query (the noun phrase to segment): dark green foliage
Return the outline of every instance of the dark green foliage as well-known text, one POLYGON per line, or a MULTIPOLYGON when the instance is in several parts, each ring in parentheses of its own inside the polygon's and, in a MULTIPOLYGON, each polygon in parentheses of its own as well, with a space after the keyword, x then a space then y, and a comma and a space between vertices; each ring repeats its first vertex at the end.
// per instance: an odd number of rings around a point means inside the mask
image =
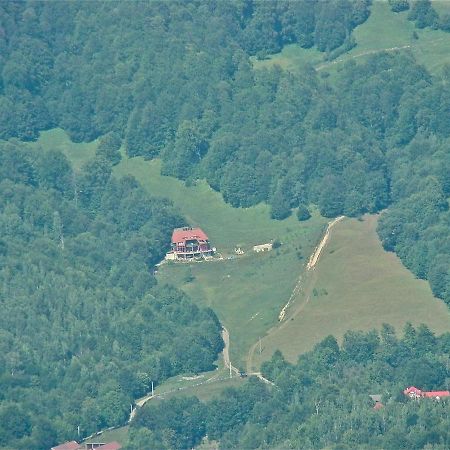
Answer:
MULTIPOLYGON (((251 55, 263 55, 280 51, 284 44, 297 42, 304 47, 316 46, 322 51, 331 50, 342 45, 356 26, 366 20, 369 14, 369 1, 325 0, 257 1, 252 2, 132 2, 128 4, 113 2, 92 2, 87 6, 84 1, 61 2, 56 6, 43 2, 26 1, 0 4, 0 140, 14 136, 24 139, 36 139, 40 130, 55 126, 65 129, 75 141, 90 140, 114 130, 125 139, 127 154, 154 157, 169 144, 173 146, 173 139, 183 121, 200 119, 208 109, 215 117, 223 108, 223 101, 229 96, 230 78, 242 87, 247 74, 242 73, 241 61, 251 55)), ((179 163, 183 165, 197 150, 190 148, 179 163)))
POLYGON ((270 202, 271 204, 271 217, 274 219, 281 220, 286 218, 291 215, 290 201, 289 197, 284 193, 283 193, 281 189, 277 189, 275 193, 272 197, 270 202))
POLYGON ((98 146, 96 151, 96 155, 105 159, 110 162, 113 166, 118 164, 122 158, 120 151, 122 141, 119 135, 114 132, 110 132, 101 138, 98 146))
MULTIPOLYGON (((206 433, 210 439, 218 440, 221 449, 261 448, 406 449, 432 448, 442 450, 448 447, 450 441, 448 408, 449 400, 436 401, 431 399, 410 400, 403 393, 404 389, 412 385, 424 390, 443 390, 448 388, 446 381, 449 375, 448 356, 449 333, 436 337, 424 324, 414 329, 409 323, 401 340, 390 325, 384 325, 380 333, 373 331, 366 333, 353 331, 345 334, 342 348, 331 335, 315 346, 312 351, 300 357, 297 364, 287 363, 280 352, 276 352, 270 361, 265 362, 261 369, 264 376, 276 384, 270 388, 252 376, 242 388, 225 390, 220 396, 203 406, 194 430, 198 440, 201 425, 206 420, 206 433), (375 411, 371 394, 381 395, 384 408, 375 411)), ((168 436, 191 443, 193 431, 188 430, 183 437, 179 436, 185 421, 192 414, 181 411, 181 401, 170 400, 156 405, 147 404, 132 425, 132 436, 151 431, 159 442, 168 436), (171 406, 174 412, 165 413, 171 406)), ((183 404, 189 404, 194 412, 200 406, 192 399, 185 399, 183 404)))
POLYGON ((389 0, 389 4, 390 6, 392 11, 397 13, 400 12, 405 11, 409 9, 409 4, 408 0, 389 0))
POLYGON ((347 37, 356 26, 364 22, 369 17, 369 0, 360 0, 351 2, 346 0, 311 0, 277 1, 268 2, 259 0, 249 4, 249 8, 243 11, 244 15, 242 38, 244 48, 251 54, 257 54, 260 58, 269 53, 274 53, 280 51, 284 44, 296 42, 304 48, 308 48, 314 45, 321 51, 330 51, 342 45, 347 37))
MULTIPOLYGON (((128 402, 147 388, 150 380, 159 381, 174 373, 207 369, 221 345, 216 318, 208 311, 196 310, 182 295, 168 288, 157 288, 149 270, 166 252, 171 227, 183 224, 169 203, 149 197, 133 178, 111 179, 112 166, 119 162, 121 144, 129 156, 162 157, 164 173, 190 182, 201 176, 233 206, 248 207, 266 201, 273 217, 281 220, 303 205, 315 204, 325 216, 353 216, 385 210, 379 221, 379 234, 386 249, 393 250, 418 277, 428 279, 434 293, 450 304, 449 198, 450 194, 449 123, 450 77, 448 69, 434 78, 407 53, 382 53, 347 63, 334 77, 321 77, 311 66, 290 74, 278 68, 254 70, 248 56, 280 51, 287 42, 320 49, 331 59, 356 44, 350 32, 369 17, 369 0, 298 0, 290 1, 181 2, 2 2, 0 8, 0 138, 36 139, 40 130, 56 126, 64 128, 76 142, 101 137, 96 156, 75 174, 63 155, 48 148, 31 155, 23 145, 9 141, 0 144, 0 301, 4 310, 0 341, 0 400, 17 399, 18 417, 32 404, 31 426, 14 446, 25 448, 49 448, 44 436, 72 437, 78 423, 87 432, 125 419, 128 402)), ((344 364, 370 365, 379 350, 388 353, 388 364, 401 364, 406 343, 397 351, 379 347, 374 336, 348 335, 342 351, 330 339, 318 352, 313 367, 331 366, 336 358, 344 364)), ((273 441, 293 447, 316 448, 323 444, 315 417, 287 442, 278 441, 276 430, 268 437, 251 423, 242 438, 212 422, 208 425, 229 447, 270 446, 273 441)), ((438 17, 429 0, 412 1, 409 16, 418 28, 439 27, 448 32, 448 16, 438 17)), ((409 430, 391 427, 381 447, 411 446, 409 430)), ((298 422, 322 407, 303 401, 304 390, 294 402, 289 414, 298 422)), ((344 445, 355 449, 362 441, 357 413, 351 414, 344 445)), ((416 376, 443 380, 437 363, 424 357, 416 376)), ((258 407, 260 423, 267 423, 279 399, 258 407)), ((249 413, 230 399, 230 425, 249 413)), ((305 386, 313 383, 315 374, 303 368, 297 376, 305 386)), ((372 372, 393 374, 382 359, 372 372)), ((391 0, 392 10, 404 9, 408 3, 391 0)), ((170 429, 165 446, 179 445, 170 429)), ((435 436, 423 434, 420 444, 435 443, 435 436)), ((330 415, 338 416, 339 408, 330 400, 330 415)), ((278 357, 273 372, 281 372, 284 364, 278 357)), ((154 434, 147 438, 158 447, 162 441, 154 434)), ((386 426, 364 416, 377 430, 386 426)), ((147 435, 136 433, 136 449, 147 435)), ((328 439, 327 446, 335 445, 339 438, 328 439)), ((342 405, 348 409, 348 400, 341 396, 342 405)), ((343 430, 339 421, 333 433, 343 430)))
POLYGON ((308 220, 311 216, 309 209, 304 205, 300 205, 298 208, 297 213, 297 217, 299 221, 303 221, 308 220))
POLYGON ((444 14, 442 14, 439 18, 438 26, 439 28, 440 29, 447 32, 450 32, 450 14, 448 13, 444 14))
POLYGON ((408 15, 408 19, 415 22, 415 27, 420 28, 432 27, 436 28, 438 24, 438 19, 439 17, 432 5, 430 0, 414 0, 411 5, 411 9, 408 15))
POLYGON ((64 154, 57 151, 49 150, 42 153, 38 163, 38 174, 41 185, 46 188, 57 190, 65 196, 71 197, 75 194, 74 175, 70 164, 64 154))
POLYGON ((448 246, 448 238, 450 225, 447 198, 450 193, 448 182, 448 170, 450 162, 447 151, 448 139, 431 138, 419 135, 400 151, 395 149, 391 153, 393 173, 392 191, 396 201, 388 211, 381 216, 378 229, 383 245, 387 250, 396 251, 406 266, 421 278, 427 278, 435 295, 450 303, 450 280, 449 275, 450 259, 450 250, 448 246))
POLYGON ((177 373, 210 370, 223 345, 220 335, 220 323, 211 310, 198 308, 182 293, 168 286, 158 287, 151 271, 167 250, 172 229, 184 223, 168 201, 150 197, 132 177, 117 180, 110 177, 111 163, 97 157, 76 174, 62 153, 51 151, 29 153, 24 144, 0 143, 0 308, 0 448, 47 450, 57 442, 76 438, 78 425, 85 436, 104 427, 126 423, 130 402, 149 391, 152 381, 157 384, 177 373))
MULTIPOLYGON (((147 407, 140 411, 133 423, 133 428, 146 428, 152 431, 155 437, 153 443, 152 448, 165 449, 176 449, 181 450, 193 448, 200 443, 205 434, 206 408, 196 397, 189 397, 187 398, 173 399, 161 402, 153 402, 147 407)), ((139 434, 133 435, 133 429, 131 435, 131 448, 141 449, 138 445, 140 439, 139 434)))

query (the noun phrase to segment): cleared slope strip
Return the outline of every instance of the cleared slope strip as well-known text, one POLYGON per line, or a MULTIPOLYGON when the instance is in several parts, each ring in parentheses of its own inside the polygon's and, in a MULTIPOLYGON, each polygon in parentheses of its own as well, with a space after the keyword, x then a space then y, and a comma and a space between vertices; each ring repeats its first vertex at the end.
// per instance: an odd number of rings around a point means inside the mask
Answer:
POLYGON ((263 361, 269 359, 276 349, 280 349, 290 361, 295 361, 300 353, 310 350, 315 344, 331 333, 340 339, 348 329, 367 330, 378 328, 385 322, 401 329, 408 320, 414 324, 424 323, 438 333, 450 331, 450 311, 442 301, 434 298, 426 281, 416 279, 413 274, 406 269, 395 254, 384 251, 376 233, 377 216, 366 216, 363 221, 352 219, 345 219, 334 227, 329 241, 314 271, 307 273, 312 280, 304 280, 309 292, 301 291, 297 305, 305 305, 300 308, 293 308, 284 323, 262 340, 262 353, 255 352, 254 365, 258 366, 263 361))

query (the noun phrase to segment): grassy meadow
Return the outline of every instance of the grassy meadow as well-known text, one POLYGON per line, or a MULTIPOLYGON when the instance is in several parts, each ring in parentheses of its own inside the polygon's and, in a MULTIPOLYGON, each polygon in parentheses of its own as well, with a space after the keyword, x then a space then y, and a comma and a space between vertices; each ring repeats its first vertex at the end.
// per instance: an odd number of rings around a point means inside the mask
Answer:
MULTIPOLYGON (((160 160, 146 161, 141 157, 129 159, 125 157, 115 169, 116 176, 134 175, 152 195, 169 198, 191 225, 202 227, 225 260, 187 264, 163 264, 158 271, 158 279, 162 282, 170 282, 181 288, 192 297, 194 302, 212 307, 230 333, 230 357, 234 366, 245 367, 245 360, 249 347, 276 324, 279 312, 288 299, 299 275, 303 271, 305 262, 319 239, 327 221, 314 211, 311 219, 305 222, 299 222, 294 215, 283 221, 270 220, 268 205, 261 204, 250 208, 236 209, 225 203, 220 194, 212 190, 203 180, 188 188, 183 181, 160 175, 160 160), (268 242, 277 238, 282 244, 280 248, 269 253, 253 254, 252 245, 268 242), (233 250, 239 245, 245 254, 238 257, 233 250)), ((37 145, 48 148, 61 149, 77 167, 94 154, 97 143, 83 144, 72 143, 64 131, 56 129, 42 133, 37 145)))
POLYGON ((261 204, 247 209, 236 209, 225 203, 220 194, 214 191, 203 181, 192 187, 186 187, 184 183, 173 178, 160 176, 160 162, 135 158, 124 160, 116 169, 116 175, 132 174, 154 195, 160 195, 171 199, 191 224, 201 226, 208 235, 212 243, 223 256, 224 260, 189 264, 171 263, 162 265, 158 271, 158 281, 173 283, 187 292, 196 303, 212 307, 230 333, 230 356, 234 366, 243 366, 248 347, 276 323, 279 311, 288 299, 307 257, 314 247, 326 223, 325 219, 316 213, 309 221, 301 223, 293 216, 283 221, 270 220, 268 206, 261 204), (269 242, 274 239, 279 239, 283 243, 279 249, 265 254, 253 254, 252 245, 269 242), (235 256, 234 249, 238 246, 246 253, 241 256, 235 256))
POLYGON ((125 445, 127 441, 128 437, 128 432, 129 426, 125 426, 116 429, 103 432, 101 435, 83 441, 84 444, 91 443, 97 443, 102 442, 106 443, 116 441, 123 445, 125 445))
MULTIPOLYGON (((310 276, 312 280, 309 290, 310 300, 299 312, 295 306, 289 313, 287 321, 262 340, 262 353, 255 352, 254 359, 256 365, 269 358, 278 347, 290 361, 296 361, 299 354, 312 348, 314 344, 331 333, 340 339, 347 329, 364 330, 380 328, 383 323, 394 325, 399 332, 407 321, 416 324, 424 323, 437 333, 450 331, 450 312, 443 302, 433 297, 427 281, 416 279, 413 274, 406 269, 395 254, 384 251, 376 233, 377 216, 366 216, 363 221, 352 219, 346 219, 335 226, 316 268, 310 276)), ((298 305, 304 305, 304 299, 300 299, 298 305)))
MULTIPOLYGON (((212 307, 230 333, 230 357, 234 366, 245 368, 248 350, 262 337, 262 354, 255 350, 253 360, 254 370, 279 347, 290 360, 295 360, 300 353, 308 350, 317 342, 330 333, 340 337, 348 329, 366 330, 380 326, 385 322, 401 328, 405 322, 426 323, 437 332, 450 330, 450 315, 444 303, 434 298, 427 282, 415 279, 395 255, 384 251, 376 234, 376 216, 367 217, 362 221, 347 219, 333 227, 330 239, 315 270, 304 276, 304 287, 288 311, 288 319, 280 325, 277 321, 279 311, 288 299, 300 274, 304 272, 305 263, 324 230, 327 221, 315 212, 309 221, 300 223, 293 217, 280 221, 270 220, 267 204, 244 209, 235 209, 224 202, 220 194, 214 191, 202 180, 189 188, 180 180, 160 175, 160 161, 125 157, 115 169, 116 176, 133 175, 154 195, 168 197, 191 224, 201 226, 224 257, 222 261, 202 262, 187 264, 166 263, 161 266, 157 275, 160 282, 171 282, 189 294, 196 303, 212 307), (283 243, 279 249, 263 254, 254 254, 251 248, 254 244, 267 242, 272 239, 278 239, 283 243), (245 253, 241 256, 234 255, 235 246, 241 246, 245 253)), ((72 143, 64 131, 56 129, 42 133, 38 142, 30 145, 61 149, 77 167, 94 154, 96 143, 72 143)), ((181 380, 173 380, 160 388, 166 392, 174 386, 184 388, 197 382, 181 380)), ((217 389, 211 385, 208 389, 217 389)))
MULTIPOLYGON (((407 51, 412 52, 418 62, 426 66, 429 71, 434 74, 438 73, 444 65, 450 63, 450 34, 440 30, 424 29, 415 28, 414 23, 407 20, 408 11, 394 14, 390 9, 387 1, 375 0, 371 7, 371 14, 367 21, 356 28, 353 33, 357 46, 332 61, 324 61, 325 54, 313 49, 303 49, 295 44, 287 45, 280 53, 272 55, 267 59, 262 61, 252 60, 255 68, 269 67, 273 65, 277 65, 284 69, 293 71, 307 64, 313 65, 319 70, 329 71, 331 75, 344 63, 352 59, 359 59, 375 53, 396 48, 400 51, 407 51), (413 35, 415 31, 417 40, 413 35)), ((434 0, 433 5, 438 13, 450 12, 450 2, 443 0, 434 0)))
POLYGON ((40 147, 44 149, 49 149, 58 150, 64 153, 70 160, 73 166, 77 171, 87 160, 93 156, 98 145, 98 139, 88 143, 83 142, 81 143, 76 143, 72 142, 66 132, 59 128, 54 129, 41 132, 38 141, 29 143, 33 148, 40 147))

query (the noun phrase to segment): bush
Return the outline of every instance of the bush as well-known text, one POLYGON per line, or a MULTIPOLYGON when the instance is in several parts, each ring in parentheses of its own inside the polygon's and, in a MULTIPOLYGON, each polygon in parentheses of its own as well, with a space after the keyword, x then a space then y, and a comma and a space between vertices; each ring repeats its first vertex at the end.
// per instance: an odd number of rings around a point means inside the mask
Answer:
POLYGON ((99 145, 96 151, 96 155, 102 157, 108 161, 113 165, 117 165, 121 161, 122 157, 120 151, 122 143, 121 137, 115 132, 111 132, 103 136, 100 140, 99 145))
POLYGON ((396 13, 407 10, 409 9, 409 5, 408 0, 389 0, 389 4, 391 8, 392 11, 396 13))
POLYGON ((279 248, 281 246, 281 242, 277 239, 275 239, 272 244, 272 248, 275 249, 279 248))
POLYGON ((297 217, 299 221, 304 221, 308 220, 311 216, 310 212, 306 206, 302 205, 300 205, 297 212, 297 217))

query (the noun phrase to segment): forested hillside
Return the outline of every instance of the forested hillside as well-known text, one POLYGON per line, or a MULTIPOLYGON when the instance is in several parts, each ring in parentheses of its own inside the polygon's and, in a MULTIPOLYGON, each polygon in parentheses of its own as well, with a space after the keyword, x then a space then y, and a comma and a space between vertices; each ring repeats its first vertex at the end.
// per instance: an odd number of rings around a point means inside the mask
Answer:
POLYGON ((194 397, 169 400, 146 405, 132 424, 127 450, 139 450, 144 448, 173 449, 192 448, 207 435, 210 440, 219 441, 221 449, 285 448, 304 449, 423 449, 446 450, 450 446, 448 400, 437 401, 432 399, 411 400, 402 393, 404 389, 412 385, 420 386, 427 390, 442 390, 449 376, 450 334, 435 337, 425 325, 415 329, 409 325, 405 327, 403 339, 399 339, 392 328, 386 324, 380 332, 347 332, 340 347, 331 335, 317 345, 313 351, 300 357, 296 365, 288 364, 279 352, 275 353, 271 361, 263 364, 262 373, 276 384, 272 387, 252 377, 241 389, 229 388, 220 396, 204 404, 194 397), (370 395, 381 396, 381 405, 376 409, 370 395))
MULTIPOLYGON (((396 251, 416 275, 430 280, 434 293, 449 302, 449 220, 447 199, 450 193, 448 138, 449 70, 434 78, 406 52, 376 55, 358 64, 350 62, 333 78, 305 66, 294 74, 276 69, 254 71, 248 57, 253 55, 263 59, 265 54, 278 51, 289 42, 306 48, 314 46, 328 58, 354 45, 351 32, 370 16, 369 0, 291 1, 247 1, 223 2, 9 2, 1 4, 0 51, 0 138, 35 139, 40 129, 58 126, 68 131, 75 141, 90 140, 113 130, 123 140, 128 154, 163 158, 163 173, 189 181, 202 176, 235 207, 246 207, 266 200, 272 207, 272 217, 283 220, 294 208, 316 203, 324 216, 355 215, 391 207, 379 227, 385 248, 396 251)), ((439 16, 428 0, 415 2, 391 1, 392 15, 410 7, 408 18, 419 28, 430 27, 446 29, 447 15, 439 16)))
MULTIPOLYGON (((406 48, 401 51, 376 52, 362 59, 351 59, 337 71, 318 70, 307 64, 290 73, 279 68, 257 69, 251 63, 292 44, 317 50, 329 61, 357 45, 352 32, 370 17, 371 0, 94 1, 28 1, 0 2, 0 447, 7 449, 48 449, 54 442, 75 437, 78 425, 83 435, 126 420, 131 400, 147 391, 150 384, 182 372, 210 369, 223 345, 218 321, 212 310, 197 308, 177 289, 157 285, 151 271, 166 251, 171 228, 185 223, 169 202, 148 195, 134 178, 111 178, 112 166, 121 159, 120 148, 130 157, 161 158, 163 173, 191 183, 202 177, 234 207, 247 207, 267 201, 273 218, 281 220, 296 211, 300 220, 309 218, 309 205, 316 205, 325 217, 382 212, 378 230, 385 249, 395 251, 416 276, 429 280, 433 293, 450 305, 450 67, 433 76, 406 48), (102 138, 96 156, 76 172, 63 154, 49 148, 30 151, 24 141, 36 140, 41 130, 62 127, 76 143, 102 138)), ((136 423, 133 446, 140 449, 139 439, 153 439, 156 447, 190 448, 206 433, 226 448, 286 446, 317 448, 336 445, 420 448, 428 444, 448 448, 448 419, 441 404, 405 404, 395 396, 403 382, 440 387, 448 377, 448 335, 436 338, 423 327, 398 340, 388 328, 378 335, 348 334, 341 349, 331 337, 292 367, 278 355, 262 370, 279 388, 271 391, 254 382, 205 407, 190 399, 145 409, 136 423), (386 410, 375 414, 365 400, 375 390, 386 393, 386 410), (177 410, 190 411, 181 431, 163 421, 178 422, 177 410)), ((429 0, 389 0, 393 14, 402 14, 418 28, 450 30, 450 15, 437 13, 429 0)))
POLYGON ((149 196, 133 178, 111 179, 111 164, 99 156, 83 167, 80 173, 75 173, 63 154, 51 150, 32 153, 21 143, 1 143, 0 151, 0 449, 46 450, 55 443, 78 437, 77 426, 82 437, 108 426, 123 424, 128 418, 131 403, 150 389, 152 381, 157 384, 178 373, 210 370, 223 346, 218 319, 211 310, 198 308, 182 293, 168 286, 158 286, 152 274, 153 265, 162 258, 168 247, 172 228, 184 223, 167 201, 149 196))

